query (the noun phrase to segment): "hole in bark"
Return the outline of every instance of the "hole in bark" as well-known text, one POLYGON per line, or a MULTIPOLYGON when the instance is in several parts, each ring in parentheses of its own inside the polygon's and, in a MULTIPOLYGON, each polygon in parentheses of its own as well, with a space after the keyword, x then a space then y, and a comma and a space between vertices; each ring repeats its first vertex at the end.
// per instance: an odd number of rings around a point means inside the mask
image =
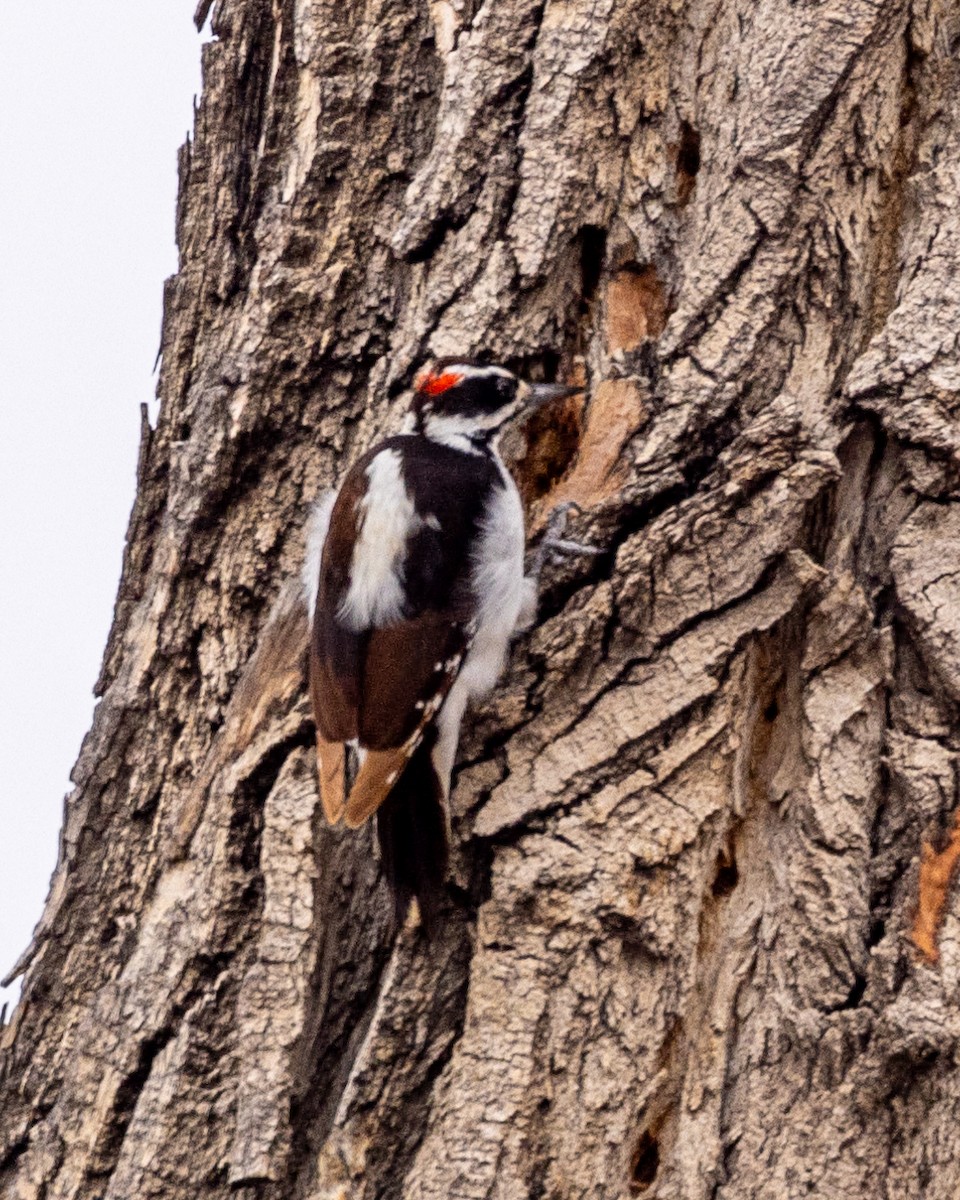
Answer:
POLYGON ((693 193, 701 162, 701 155, 700 151, 701 141, 699 133, 687 122, 683 120, 680 127, 680 139, 677 149, 676 161, 677 177, 677 197, 679 205, 683 206, 688 203, 693 193))
POLYGON ((692 495, 703 480, 715 467, 718 458, 740 432, 738 412, 732 408, 716 421, 701 428, 698 432, 700 448, 681 468, 687 493, 692 495))
MULTIPOLYGON (((522 379, 538 382, 545 382, 556 381, 561 365, 561 355, 555 349, 543 349, 539 353, 512 358, 505 364, 522 379)), ((483 354, 478 357, 479 361, 490 361, 490 354, 483 354)))
POLYGON ((733 851, 729 850, 718 855, 716 872, 711 889, 713 896, 717 898, 722 898, 730 895, 738 884, 739 878, 737 863, 733 851))
POLYGON ((581 267, 581 286, 582 306, 585 311, 594 298, 599 284, 606 255, 607 232, 598 226, 587 225, 582 228, 580 233, 581 267))
POLYGON ((641 1135, 631 1161, 630 1182, 631 1193, 638 1194, 647 1190, 655 1180, 659 1166, 659 1147, 657 1139, 646 1131, 641 1135))
POLYGON ((775 721, 779 715, 779 705, 777 700, 773 699, 765 708, 763 712, 764 719, 769 722, 775 721))
POLYGON ((681 124, 681 139, 678 154, 678 168, 684 173, 691 176, 696 176, 700 168, 700 134, 692 128, 688 122, 684 121, 681 124))
POLYGON ((895 590, 892 585, 885 585, 878 590, 875 597, 873 607, 873 624, 875 628, 881 628, 890 623, 895 604, 895 590))
POLYGON ((886 933, 886 921, 882 918, 878 918, 871 923, 868 939, 868 947, 872 948, 880 943, 883 939, 886 933))
MULTIPOLYGON (((551 403, 533 414, 520 431, 515 446, 505 445, 504 450, 515 472, 523 503, 528 506, 551 491, 570 469, 579 451, 582 433, 582 397, 576 396, 562 402, 551 403)), ((560 356, 551 350, 509 365, 523 378, 536 381, 556 381, 561 365, 560 356)))
POLYGON ((579 449, 581 433, 579 401, 575 398, 562 404, 554 404, 534 414, 525 428, 526 450, 518 465, 519 482, 522 499, 528 504, 549 493, 570 468, 579 449))

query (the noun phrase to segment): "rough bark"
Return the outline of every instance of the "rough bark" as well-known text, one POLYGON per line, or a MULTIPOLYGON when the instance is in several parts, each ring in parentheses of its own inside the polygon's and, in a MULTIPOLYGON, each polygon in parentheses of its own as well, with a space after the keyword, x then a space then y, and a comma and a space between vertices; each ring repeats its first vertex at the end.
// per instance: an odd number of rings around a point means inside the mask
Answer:
POLYGON ((99 685, 100 703, 76 768, 49 903, 24 961, 24 997, 0 1037, 0 1188, 19 1200, 242 1196, 243 1200, 613 1198, 955 1197, 959 1188, 960 904, 954 891, 960 698, 959 8, 946 0, 431 0, 218 0, 194 139, 181 153, 180 272, 167 286, 158 426, 145 428, 121 591, 99 685), (303 673, 304 618, 295 587, 307 502, 395 419, 395 400, 425 354, 485 352, 528 371, 587 379, 591 401, 518 434, 511 450, 534 526, 555 499, 577 497, 588 510, 577 531, 607 550, 551 574, 537 629, 519 642, 504 686, 467 724, 454 798, 455 880, 442 934, 431 948, 410 928, 394 940, 369 835, 327 830, 320 822, 303 673))

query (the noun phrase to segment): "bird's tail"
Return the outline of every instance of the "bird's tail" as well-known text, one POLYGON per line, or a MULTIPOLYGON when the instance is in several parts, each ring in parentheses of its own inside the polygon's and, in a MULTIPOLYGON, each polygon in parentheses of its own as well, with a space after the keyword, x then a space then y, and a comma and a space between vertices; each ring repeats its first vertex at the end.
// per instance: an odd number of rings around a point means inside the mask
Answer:
POLYGON ((403 925, 412 897, 417 898, 423 922, 428 934, 434 926, 443 899, 448 860, 447 822, 443 789, 432 762, 431 752, 435 737, 425 737, 412 755, 394 786, 377 811, 377 830, 384 872, 393 896, 398 927, 403 925))

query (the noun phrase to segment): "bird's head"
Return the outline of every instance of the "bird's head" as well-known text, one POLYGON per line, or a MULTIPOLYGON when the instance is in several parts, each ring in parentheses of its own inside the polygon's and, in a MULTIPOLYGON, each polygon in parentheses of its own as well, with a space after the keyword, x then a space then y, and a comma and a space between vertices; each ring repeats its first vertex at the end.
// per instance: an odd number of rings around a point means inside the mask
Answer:
POLYGON ((467 442, 481 444, 491 442, 510 419, 523 411, 530 411, 549 401, 577 394, 582 388, 556 384, 526 382, 504 367, 450 359, 430 362, 416 375, 410 413, 412 430, 438 441, 454 444, 467 442))

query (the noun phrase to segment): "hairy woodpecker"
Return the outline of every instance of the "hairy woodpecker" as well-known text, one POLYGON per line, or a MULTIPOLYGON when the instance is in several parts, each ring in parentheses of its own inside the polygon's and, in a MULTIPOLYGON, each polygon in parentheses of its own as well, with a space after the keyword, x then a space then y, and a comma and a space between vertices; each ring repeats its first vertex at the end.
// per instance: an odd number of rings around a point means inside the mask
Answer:
MULTIPOLYGON (((447 804, 461 721, 468 701, 492 688, 504 667, 511 635, 533 622, 537 578, 524 575, 525 520, 518 491, 498 452, 498 436, 505 423, 521 411, 582 389, 524 382, 503 367, 444 359, 418 373, 404 431, 377 444, 352 465, 337 492, 328 492, 317 503, 309 523, 304 578, 310 617, 310 690, 316 726, 320 792, 326 820, 357 828, 375 813, 383 865, 401 923, 414 895, 427 921, 435 912, 445 879, 448 853, 447 804), (357 772, 349 787, 346 747, 356 747, 357 772)), ((556 542, 561 550, 577 549, 569 543, 556 542)))

